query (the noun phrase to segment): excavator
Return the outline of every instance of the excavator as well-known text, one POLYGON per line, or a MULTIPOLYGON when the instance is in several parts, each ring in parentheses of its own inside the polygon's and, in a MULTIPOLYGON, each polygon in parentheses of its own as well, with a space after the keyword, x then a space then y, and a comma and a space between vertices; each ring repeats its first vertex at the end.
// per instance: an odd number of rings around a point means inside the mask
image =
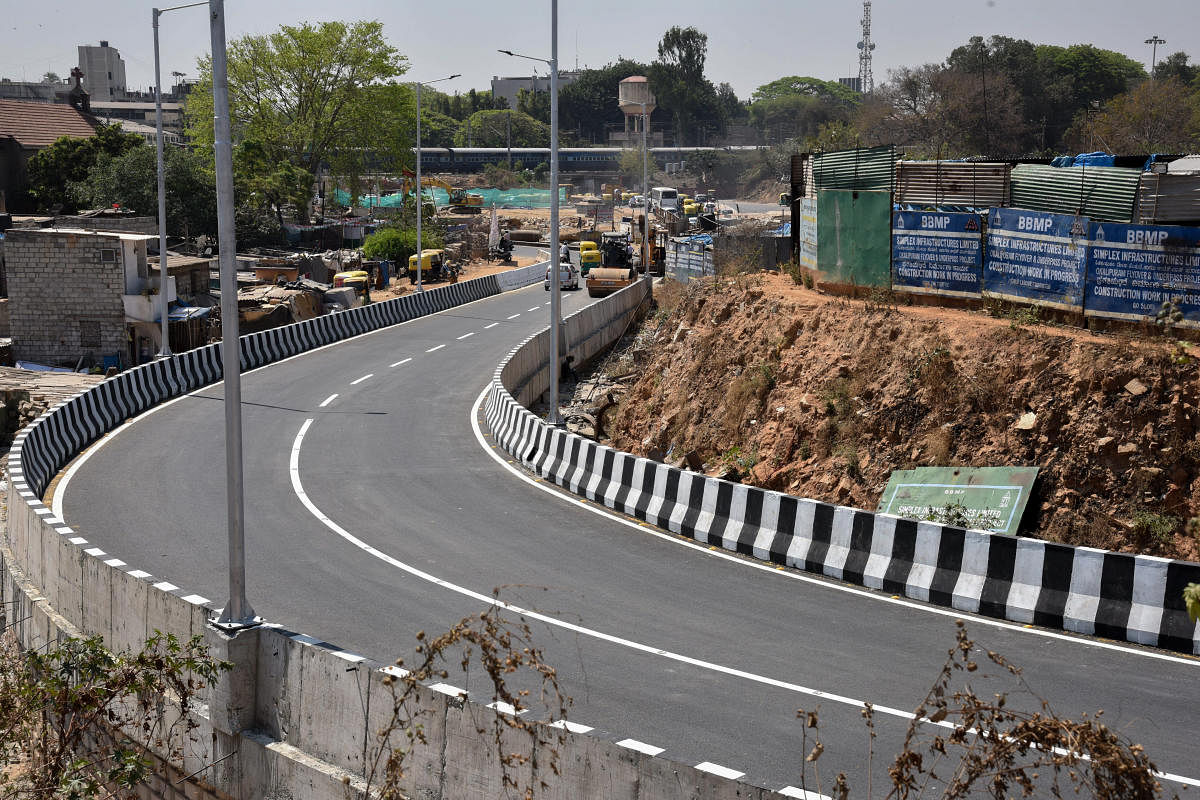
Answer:
MULTIPOLYGON (((452 212, 473 214, 482 213, 484 206, 484 199, 482 195, 471 192, 464 188, 452 186, 444 181, 436 178, 423 176, 421 181, 423 189, 427 187, 437 187, 446 190, 449 196, 448 206, 452 212)), ((404 169, 401 191, 406 195, 415 191, 415 173, 404 169)))

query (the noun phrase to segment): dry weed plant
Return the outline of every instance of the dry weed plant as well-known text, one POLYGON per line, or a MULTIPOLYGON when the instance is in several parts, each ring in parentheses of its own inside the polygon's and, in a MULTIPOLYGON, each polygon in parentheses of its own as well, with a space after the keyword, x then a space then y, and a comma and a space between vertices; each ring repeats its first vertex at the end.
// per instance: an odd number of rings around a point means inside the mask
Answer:
POLYGON ((559 750, 552 740, 547 748, 547 737, 563 736, 540 723, 523 719, 521 714, 530 708, 530 690, 512 687, 513 680, 537 683, 537 702, 549 709, 553 719, 564 720, 571 701, 561 691, 555 669, 546 663, 542 649, 533 644, 533 630, 523 617, 512 618, 506 614, 496 589, 493 604, 477 614, 465 617, 439 636, 429 639, 423 632, 417 633, 416 662, 409 668, 401 658, 382 680, 391 692, 391 711, 387 723, 377 733, 377 743, 371 752, 366 773, 368 796, 373 792, 382 800, 404 800, 409 796, 400 788, 406 775, 405 762, 417 745, 427 744, 422 717, 426 714, 417 695, 423 683, 445 680, 450 674, 445 666, 456 661, 465 674, 475 665, 483 670, 495 702, 506 704, 515 712, 507 714, 484 709, 475 721, 477 733, 494 743, 506 794, 510 790, 529 800, 550 786, 540 770, 559 775, 559 750), (509 738, 512 733, 524 735, 528 748, 514 747, 509 738), (530 778, 523 782, 518 774, 528 764, 530 778), (539 754, 545 754, 545 761, 539 761, 539 754))
MULTIPOLYGON (((1000 670, 998 676, 979 672, 981 660, 962 620, 957 621, 955 646, 950 648, 942 669, 908 725, 902 749, 888 768, 891 786, 885 797, 889 800, 924 798, 955 800, 984 796, 1002 800, 1014 797, 1090 797, 1099 800, 1150 800, 1164 795, 1154 765, 1141 747, 1101 723, 1102 712, 1076 720, 1064 719, 1025 682, 1021 669, 994 651, 985 651, 985 660, 1000 670), (1010 708, 1008 690, 987 694, 974 688, 970 678, 1015 681, 1020 694, 1034 699, 1037 711, 1010 708)), ((819 709, 798 709, 797 716, 804 721, 801 736, 801 789, 824 792, 818 763, 824 749, 819 737, 819 709)), ((876 736, 873 707, 866 703, 861 711, 868 735, 868 776, 873 768, 876 736)), ((831 798, 845 800, 852 796, 845 774, 838 774, 830 784, 831 798)), ((865 798, 873 798, 875 787, 868 781, 865 798)))

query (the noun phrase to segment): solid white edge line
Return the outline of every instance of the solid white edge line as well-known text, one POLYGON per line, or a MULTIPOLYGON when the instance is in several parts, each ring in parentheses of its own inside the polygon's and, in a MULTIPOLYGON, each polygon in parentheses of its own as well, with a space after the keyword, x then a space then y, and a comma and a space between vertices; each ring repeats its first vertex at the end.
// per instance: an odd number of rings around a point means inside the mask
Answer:
POLYGON ((332 394, 319 404, 318 408, 323 408, 327 407, 330 403, 338 397, 338 393, 332 394))
MULTIPOLYGON (((74 476, 91 457, 119 434, 143 419, 186 399, 223 385, 224 381, 219 380, 154 406, 104 434, 89 446, 87 450, 73 461, 55 487, 52 508, 54 515, 64 521, 63 506, 67 488, 74 476)), ((540 283, 533 283, 528 286, 489 296, 430 314, 423 315, 394 325, 389 325, 310 349, 240 374, 245 376, 349 342, 393 330, 419 321, 490 301, 497 297, 511 295, 537 287, 540 283)), ((407 358, 391 366, 396 366, 412 360, 407 358)))
POLYGON ((355 380, 350 383, 351 386, 357 385, 373 377, 374 373, 369 373, 355 380))
POLYGON ((432 353, 445 347, 445 344, 440 344, 424 351, 427 353, 432 353))
POLYGON ((664 532, 647 523, 637 524, 618 515, 606 507, 583 502, 557 485, 536 482, 523 470, 511 464, 494 448, 488 444, 480 428, 477 414, 489 391, 486 385, 471 410, 470 421, 478 442, 483 450, 503 468, 535 488, 553 495, 561 500, 634 529, 707 555, 781 577, 941 616, 956 618, 968 618, 973 622, 1017 632, 1051 638, 1091 647, 1110 650, 1200 668, 1200 659, 1178 656, 1147 650, 1141 650, 1109 642, 1100 641, 1038 628, 1026 628, 1022 625, 973 614, 969 612, 926 605, 915 601, 882 596, 876 592, 835 582, 833 578, 817 578, 790 568, 778 569, 774 566, 745 559, 723 550, 709 550, 707 546, 680 538, 675 534, 664 532))
POLYGON ((490 329, 500 324, 499 322, 494 322, 492 323, 484 326, 484 330, 490 329))
POLYGON ((409 362, 413 360, 412 357, 408 357, 397 362, 390 364, 389 367, 393 368, 404 364, 409 362))
POLYGON ((475 332, 470 332, 455 338, 460 341, 475 335, 475 332))

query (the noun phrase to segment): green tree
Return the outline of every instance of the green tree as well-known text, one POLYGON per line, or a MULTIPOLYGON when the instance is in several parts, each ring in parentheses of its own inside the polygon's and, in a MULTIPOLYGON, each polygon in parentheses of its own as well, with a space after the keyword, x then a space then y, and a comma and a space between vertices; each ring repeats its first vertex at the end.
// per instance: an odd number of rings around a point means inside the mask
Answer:
POLYGON ((807 96, 842 104, 848 107, 857 105, 861 96, 851 89, 836 82, 823 80, 807 76, 786 76, 758 87, 751 95, 750 104, 786 97, 807 96))
MULTIPOLYGON (((98 208, 117 204, 145 216, 157 216, 157 166, 155 150, 149 147, 136 147, 118 156, 103 155, 84 180, 70 186, 71 193, 80 206, 98 208)), ((216 235, 216 198, 214 177, 203 157, 191 150, 169 146, 165 151, 165 175, 167 232, 169 236, 189 238, 201 235, 216 235)))
MULTIPOLYGON (((372 260, 388 260, 398 265, 400 269, 407 269, 409 256, 416 253, 416 232, 414 228, 384 227, 371 234, 364 240, 363 251, 366 258, 372 260)), ((441 230, 435 226, 422 228, 422 244, 427 249, 437 249, 443 246, 443 238, 441 230)))
POLYGON ((67 211, 77 208, 70 191, 71 184, 84 181, 102 157, 116 157, 136 148, 147 148, 140 136, 123 132, 119 125, 99 124, 95 136, 85 139, 61 137, 49 147, 38 152, 30 159, 27 168, 31 196, 39 208, 50 210, 58 208, 67 211))
POLYGON ((549 92, 528 90, 522 88, 517 91, 517 110, 534 118, 549 125, 550 117, 550 97, 549 92))
POLYGON ((454 135, 455 146, 467 146, 467 128, 470 127, 474 147, 506 147, 507 127, 511 114, 511 147, 549 147, 549 126, 520 111, 494 110, 481 110, 470 116, 454 135))
POLYGON ((1187 53, 1180 51, 1170 55, 1154 66, 1153 77, 1160 80, 1175 78, 1181 83, 1196 90, 1200 90, 1200 65, 1190 63, 1187 53))
MULTIPOLYGON (((380 114, 378 87, 406 71, 406 59, 385 41, 380 22, 362 21, 281 26, 277 32, 261 36, 247 36, 230 43, 228 55, 229 91, 235 143, 253 142, 252 152, 239 159, 240 178, 270 195, 279 215, 283 204, 290 202, 302 218, 308 214, 306 198, 314 176, 324 164, 343 175, 359 175, 377 154, 362 147, 363 142, 387 137, 388 114, 380 114), (303 194, 282 191, 304 185, 303 194)), ((205 59, 200 62, 201 80, 189 96, 186 110, 189 135, 202 147, 211 148, 213 132, 211 62, 205 59)))
POLYGON ((659 106, 671 115, 676 143, 683 145, 698 144, 705 141, 709 132, 720 133, 724 131, 727 120, 713 84, 703 76, 707 50, 707 35, 695 28, 674 26, 666 31, 658 45, 658 58, 651 66, 649 77, 659 106))

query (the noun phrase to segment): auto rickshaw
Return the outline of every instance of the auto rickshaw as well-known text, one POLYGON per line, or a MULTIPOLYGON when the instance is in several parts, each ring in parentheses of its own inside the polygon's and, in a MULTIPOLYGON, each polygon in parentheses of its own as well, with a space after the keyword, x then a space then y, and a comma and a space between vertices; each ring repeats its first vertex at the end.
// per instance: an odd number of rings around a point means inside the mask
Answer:
POLYGON ((580 263, 581 275, 586 276, 592 269, 600 266, 602 260, 600 251, 594 242, 581 242, 580 249, 580 263), (584 245, 591 245, 591 248, 585 248, 584 245))
POLYGON ((366 300, 368 295, 370 276, 368 272, 363 270, 354 270, 337 273, 333 276, 333 284, 334 288, 343 287, 353 288, 355 292, 361 299, 366 300))
MULTIPOLYGON (((444 251, 440 249, 426 249, 422 252, 420 268, 422 281, 437 281, 443 278, 445 259, 444 251)), ((415 253, 409 257, 408 270, 408 277, 411 283, 416 283, 418 278, 418 267, 417 256, 415 253)))

